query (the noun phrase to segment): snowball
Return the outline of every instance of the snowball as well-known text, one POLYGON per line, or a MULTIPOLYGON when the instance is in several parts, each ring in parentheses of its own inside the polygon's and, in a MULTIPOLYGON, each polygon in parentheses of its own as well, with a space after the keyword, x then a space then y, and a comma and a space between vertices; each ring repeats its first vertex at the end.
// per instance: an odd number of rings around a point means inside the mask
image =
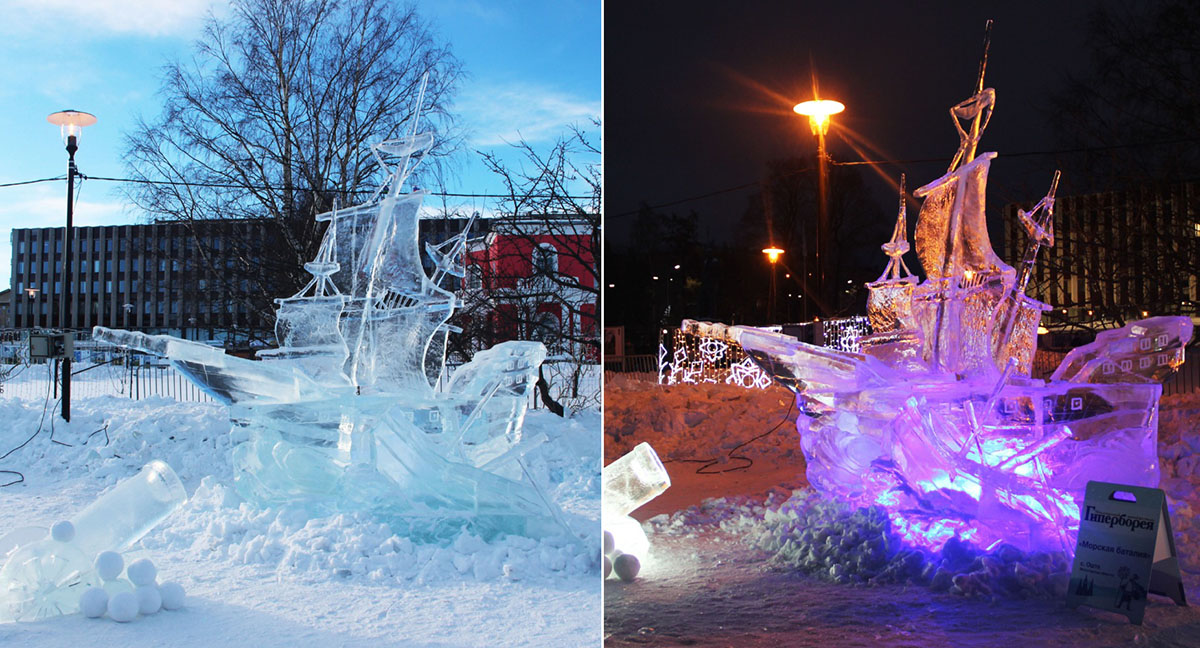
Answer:
POLYGON ((603 533, 603 551, 605 555, 611 554, 615 546, 615 539, 613 535, 610 531, 606 530, 603 533))
POLYGON ((603 578, 606 579, 609 577, 612 571, 612 563, 607 555, 603 557, 603 578))
POLYGON ((159 592, 161 596, 161 601, 163 609, 170 610, 176 610, 184 606, 185 592, 181 585, 176 582, 168 582, 159 586, 159 592))
POLYGON ((153 563, 148 559, 142 558, 130 564, 127 569, 127 576, 132 583, 137 586, 150 585, 154 585, 157 574, 157 570, 153 563))
POLYGON ((123 592, 115 595, 109 599, 107 609, 109 617, 118 622, 125 623, 131 621, 137 616, 139 608, 138 598, 132 593, 128 592, 123 592))
POLYGON ((103 581, 110 581, 116 579, 124 568, 124 562, 121 554, 114 551, 105 551, 97 554, 94 564, 96 570, 103 581))
POLYGON ((75 529, 73 525, 70 521, 64 520, 55 523, 51 528, 51 536, 56 541, 65 543, 71 541, 75 535, 75 529))
POLYGON ((151 585, 142 585, 136 588, 135 592, 138 602, 138 608, 140 613, 144 615, 150 615, 159 611, 162 606, 162 598, 159 589, 157 585, 149 584, 151 585))
POLYGON ((109 598, 107 593, 104 589, 97 587, 92 587, 83 593, 80 598, 79 603, 81 612, 88 618, 98 618, 104 615, 107 608, 109 598))
POLYGON ((636 577, 640 570, 640 563, 634 555, 630 554, 622 554, 616 558, 613 564, 613 569, 619 578, 624 581, 629 582, 633 581, 636 577))

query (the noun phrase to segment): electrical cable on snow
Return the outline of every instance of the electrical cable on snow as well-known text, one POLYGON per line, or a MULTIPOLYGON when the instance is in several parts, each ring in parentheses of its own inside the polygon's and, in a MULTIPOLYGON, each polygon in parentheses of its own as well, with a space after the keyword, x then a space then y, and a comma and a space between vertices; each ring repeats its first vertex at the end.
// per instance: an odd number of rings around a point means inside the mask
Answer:
MULTIPOLYGON (((3 460, 27 445, 41 433, 45 420, 46 414, 49 408, 49 404, 52 394, 52 388, 54 383, 50 364, 47 362, 47 370, 49 379, 47 387, 46 397, 44 401, 43 411, 37 428, 32 435, 19 445, 0 455, 0 460, 3 460)), ((0 473, 15 475, 18 477, 14 480, 0 485, 0 488, 10 486, 25 481, 24 476, 20 471, 4 469, 0 469, 0 473)), ((62 399, 57 399, 56 404, 62 399)))
POLYGON ((794 398, 789 403, 788 410, 780 421, 768 430, 740 443, 732 448, 723 456, 709 460, 699 459, 669 459, 662 462, 698 463, 703 464, 695 470, 696 474, 719 474, 741 470, 748 470, 754 463, 752 459, 746 456, 732 454, 738 450, 777 431, 783 424, 789 421, 795 405, 794 398), (744 461, 746 464, 717 470, 707 470, 712 466, 723 463, 722 459, 744 461))

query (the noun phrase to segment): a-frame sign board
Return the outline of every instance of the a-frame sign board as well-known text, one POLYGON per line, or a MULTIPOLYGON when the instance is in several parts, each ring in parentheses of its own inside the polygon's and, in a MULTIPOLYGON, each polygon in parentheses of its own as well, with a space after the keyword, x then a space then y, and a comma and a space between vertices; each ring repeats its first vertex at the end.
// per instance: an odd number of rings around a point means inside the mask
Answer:
POLYGON ((1081 604, 1126 615, 1133 624, 1141 624, 1145 611, 1147 591, 1169 597, 1178 605, 1187 605, 1164 492, 1158 489, 1091 481, 1087 483, 1067 600, 1068 606, 1074 608, 1081 604))

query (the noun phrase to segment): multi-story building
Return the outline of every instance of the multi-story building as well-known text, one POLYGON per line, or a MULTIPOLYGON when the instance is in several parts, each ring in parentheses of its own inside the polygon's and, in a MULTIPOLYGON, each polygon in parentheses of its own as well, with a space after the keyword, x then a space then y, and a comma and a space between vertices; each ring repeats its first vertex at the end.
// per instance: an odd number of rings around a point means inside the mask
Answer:
POLYGON ((71 302, 66 320, 61 317, 60 305, 64 228, 13 229, 12 234, 12 328, 62 328, 87 330, 96 325, 178 335, 192 339, 219 338, 239 328, 246 332, 268 329, 273 324, 249 306, 247 297, 257 291, 259 280, 246 275, 251 258, 238 259, 228 254, 230 238, 259 242, 257 249, 268 242, 263 221, 208 221, 191 226, 176 222, 74 228, 69 274, 71 302))
MULTIPOLYGON (((1060 197, 1055 202, 1053 246, 1041 248, 1027 294, 1054 307, 1043 316, 1043 325, 1051 331, 1083 327, 1098 331, 1127 321, 1154 315, 1177 314, 1197 315, 1200 297, 1200 186, 1193 182, 1146 187, 1135 190, 1060 197)), ((1019 208, 1030 209, 1030 205, 1012 205, 1004 207, 1006 261, 1017 266, 1030 240, 1016 213, 1019 208)))
POLYGON ((492 221, 487 235, 474 240, 469 248, 464 282, 465 298, 464 329, 481 329, 487 334, 478 342, 483 346, 510 339, 538 340, 544 342, 552 354, 565 354, 595 362, 599 360, 598 298, 598 266, 594 246, 595 218, 575 218, 567 216, 502 218, 492 221))
MULTIPOLYGON (((274 341, 273 299, 290 293, 262 271, 261 256, 274 243, 268 221, 250 220, 214 220, 191 224, 176 222, 74 228, 70 277, 72 301, 66 322, 59 316, 64 228, 13 229, 12 234, 11 292, 4 301, 10 312, 2 324, 15 328, 65 328, 88 331, 95 325, 175 335, 189 339, 225 339, 274 341)), ((459 232, 468 220, 461 218, 421 219, 422 238, 435 245, 459 232)))

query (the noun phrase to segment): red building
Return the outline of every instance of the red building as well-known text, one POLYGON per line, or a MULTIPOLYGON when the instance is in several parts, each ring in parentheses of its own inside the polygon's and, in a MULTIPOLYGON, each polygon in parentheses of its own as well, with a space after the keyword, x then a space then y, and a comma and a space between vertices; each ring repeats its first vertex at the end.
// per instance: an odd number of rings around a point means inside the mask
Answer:
POLYGON ((500 218, 493 222, 487 235, 471 242, 467 253, 461 324, 465 335, 477 337, 481 347, 512 339, 537 340, 546 344, 551 356, 564 355, 589 363, 599 362, 598 299, 599 295, 598 240, 598 217, 549 216, 543 217, 500 218))

